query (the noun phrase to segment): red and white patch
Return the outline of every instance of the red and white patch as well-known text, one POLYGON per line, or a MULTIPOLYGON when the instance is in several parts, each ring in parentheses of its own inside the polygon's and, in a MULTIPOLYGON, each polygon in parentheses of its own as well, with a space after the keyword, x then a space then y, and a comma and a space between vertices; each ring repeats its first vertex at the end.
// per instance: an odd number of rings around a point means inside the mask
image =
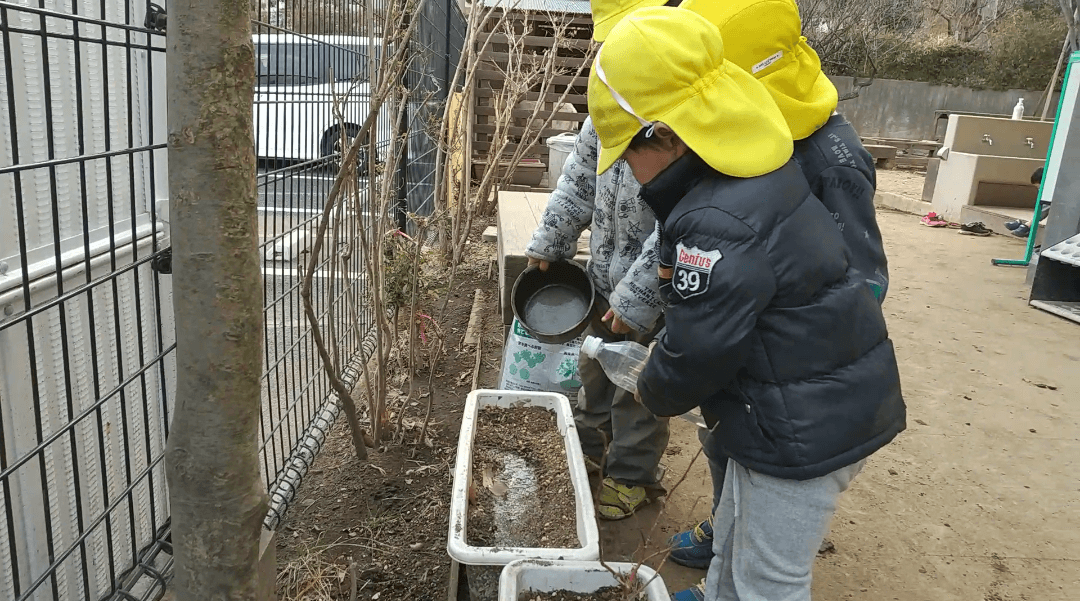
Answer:
POLYGON ((684 300, 704 293, 708 291, 711 273, 716 265, 722 258, 722 254, 719 250, 705 251, 695 247, 687 247, 679 242, 676 247, 676 261, 673 275, 672 286, 676 293, 684 300))

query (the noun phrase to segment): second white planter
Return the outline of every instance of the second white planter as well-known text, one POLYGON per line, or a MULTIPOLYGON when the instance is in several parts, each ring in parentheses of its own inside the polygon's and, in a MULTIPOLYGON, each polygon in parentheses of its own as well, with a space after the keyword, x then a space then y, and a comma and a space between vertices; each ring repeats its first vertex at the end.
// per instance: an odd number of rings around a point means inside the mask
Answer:
MULTIPOLYGON (((528 591, 543 592, 566 591, 580 593, 589 593, 620 584, 613 575, 598 561, 579 562, 569 561, 517 560, 507 565, 501 574, 498 601, 518 601, 521 594, 528 591)), ((636 572, 635 578, 646 584, 642 601, 669 601, 669 595, 662 578, 648 566, 625 563, 608 563, 610 567, 619 574, 628 575, 636 572)))

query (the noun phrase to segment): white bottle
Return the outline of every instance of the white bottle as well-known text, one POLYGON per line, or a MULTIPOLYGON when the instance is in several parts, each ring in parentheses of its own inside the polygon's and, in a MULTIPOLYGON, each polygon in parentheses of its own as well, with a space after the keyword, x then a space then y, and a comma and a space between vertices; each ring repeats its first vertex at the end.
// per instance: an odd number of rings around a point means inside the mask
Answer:
MULTIPOLYGON (((580 350, 587 356, 598 361, 610 380, 618 386, 636 394, 638 379, 651 353, 646 347, 631 341, 608 343, 597 337, 587 336, 580 350)), ((696 408, 680 417, 698 427, 708 429, 699 409, 696 408)))
POLYGON ((638 378, 649 356, 649 350, 641 344, 630 341, 606 343, 598 337, 588 336, 582 344, 581 352, 587 356, 598 361, 612 383, 632 393, 636 393, 638 378))
POLYGON ((1024 116, 1025 111, 1024 100, 1023 98, 1019 98, 1018 102, 1015 106, 1012 113, 1012 120, 1022 120, 1024 116))

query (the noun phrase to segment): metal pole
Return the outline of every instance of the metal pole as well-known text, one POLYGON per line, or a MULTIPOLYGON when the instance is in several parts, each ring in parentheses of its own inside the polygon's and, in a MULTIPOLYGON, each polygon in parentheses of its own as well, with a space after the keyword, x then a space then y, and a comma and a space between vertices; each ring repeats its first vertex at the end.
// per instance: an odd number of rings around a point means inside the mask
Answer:
MULTIPOLYGON (((398 230, 407 231, 408 223, 408 210, 407 169, 411 159, 408 135, 408 124, 410 108, 408 104, 410 91, 409 84, 409 68, 402 73, 403 90, 400 101, 406 104, 400 112, 400 117, 396 126, 396 133, 402 145, 401 151, 401 158, 398 163, 395 175, 397 183, 397 196, 395 206, 395 219, 398 230)), ((420 14, 412 18, 423 18, 420 14)), ((410 50, 405 54, 408 58, 410 50)), ((406 40, 405 44, 412 44, 406 40)))

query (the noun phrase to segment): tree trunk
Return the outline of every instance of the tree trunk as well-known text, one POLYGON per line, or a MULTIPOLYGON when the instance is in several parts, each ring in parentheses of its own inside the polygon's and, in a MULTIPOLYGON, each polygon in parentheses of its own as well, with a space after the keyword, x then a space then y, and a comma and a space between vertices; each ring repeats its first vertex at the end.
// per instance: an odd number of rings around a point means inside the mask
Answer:
POLYGON ((257 245, 255 167, 252 115, 254 60, 247 0, 190 0, 169 4, 167 46, 169 183, 171 198, 174 299, 177 346, 177 393, 165 460, 171 510, 172 539, 176 566, 172 588, 178 601, 256 600, 259 539, 268 504, 260 472, 258 445, 263 332, 261 271, 257 245))

